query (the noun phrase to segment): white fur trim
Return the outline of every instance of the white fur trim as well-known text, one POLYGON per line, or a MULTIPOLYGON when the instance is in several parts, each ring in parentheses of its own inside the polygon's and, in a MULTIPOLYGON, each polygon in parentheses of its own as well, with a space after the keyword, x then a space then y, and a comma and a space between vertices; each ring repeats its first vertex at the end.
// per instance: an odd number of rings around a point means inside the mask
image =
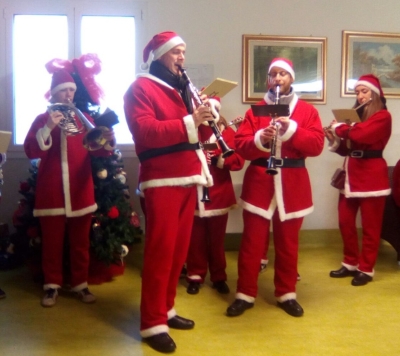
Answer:
POLYGON ((239 204, 243 209, 252 213, 260 216, 270 221, 276 208, 276 201, 274 198, 271 202, 271 204, 268 210, 263 209, 249 203, 239 198, 238 202, 239 204))
POLYGON ((270 152, 272 150, 269 148, 267 148, 263 146, 261 140, 260 141, 260 136, 263 130, 263 129, 256 131, 254 138, 254 142, 257 148, 262 151, 266 152, 270 152))
MULTIPOLYGON (((347 190, 345 185, 345 194, 346 198, 361 197, 372 197, 387 196, 391 194, 391 188, 378 191, 364 192, 349 192, 348 189, 347 190)), ((346 182, 347 184, 347 180, 346 178, 346 182)))
POLYGON ((198 141, 198 131, 195 125, 192 115, 188 115, 183 118, 183 119, 186 129, 188 135, 189 143, 197 143, 198 141))
POLYGON ((273 67, 278 67, 283 69, 290 73, 294 81, 295 77, 295 74, 293 68, 286 62, 282 60, 280 60, 273 62, 270 66, 268 72, 269 74, 273 67))
POLYGON ((290 292, 292 293, 287 293, 283 295, 276 298, 277 301, 281 303, 282 303, 289 300, 296 300, 296 298, 297 296, 295 292, 290 292))
POLYGON ((209 102, 210 110, 214 118, 214 123, 217 123, 219 120, 219 112, 221 108, 221 105, 219 101, 215 99, 210 98, 208 102, 209 102))
POLYGON ((86 282, 84 282, 80 284, 71 288, 71 291, 76 292, 78 292, 86 288, 88 288, 88 283, 86 282))
POLYGON ((167 316, 168 320, 176 316, 177 314, 175 309, 173 308, 171 309, 167 312, 167 316))
POLYGON ((375 276, 374 275, 374 270, 371 272, 366 272, 362 271, 359 269, 357 269, 358 271, 371 277, 375 276))
POLYGON ((236 293, 235 298, 238 299, 243 300, 249 303, 254 303, 255 301, 255 297, 249 296, 245 294, 241 293, 236 293))
POLYGON ((298 125, 296 121, 291 120, 290 119, 288 128, 286 131, 282 136, 279 136, 280 140, 283 141, 288 141, 293 135, 297 130, 298 125))
POLYGON ((194 184, 199 184, 204 185, 208 183, 205 177, 201 175, 195 175, 188 177, 178 177, 158 179, 149 180, 144 182, 140 183, 139 190, 143 192, 148 188, 160 187, 165 186, 184 186, 194 184))
POLYGON ((180 36, 175 36, 153 51, 153 61, 157 60, 158 59, 164 54, 176 46, 182 44, 186 46, 185 42, 183 40, 180 36))
POLYGON ((357 86, 362 85, 367 87, 373 91, 380 96, 380 92, 379 88, 367 81, 361 80, 359 81, 357 81, 354 86, 354 88, 355 90, 357 86))
POLYGON ((45 216, 50 216, 65 215, 68 217, 79 217, 87 214, 92 213, 97 210, 98 207, 96 203, 94 204, 81 210, 77 210, 67 214, 66 210, 65 208, 47 209, 34 209, 32 214, 36 217, 45 216))
POLYGON ((44 284, 43 286, 43 290, 46 291, 49 289, 60 289, 61 287, 61 286, 57 284, 50 283, 48 284, 44 284))
POLYGON ((342 261, 342 266, 343 266, 349 270, 350 271, 356 271, 358 266, 358 265, 356 266, 350 265, 343 262, 342 261))
MULTIPOLYGON (((230 210, 236 209, 238 206, 239 205, 235 204, 231 206, 223 209, 216 209, 210 210, 200 209, 195 211, 195 216, 198 216, 202 218, 206 218, 215 216, 219 216, 227 214, 230 210)), ((201 203, 204 207, 204 203, 202 202, 201 203)))
POLYGON ((52 139, 51 135, 48 135, 48 130, 50 129, 46 126, 44 126, 44 127, 38 130, 36 134, 36 138, 39 146, 41 150, 46 151, 50 149, 52 145, 52 139), (50 143, 46 144, 46 142, 47 141, 50 143))
POLYGON ((161 324, 163 325, 159 325, 143 330, 140 331, 140 336, 144 338, 149 337, 162 333, 167 332, 168 334, 169 330, 169 329, 167 325, 161 324))
POLYGON ((202 283, 201 282, 202 279, 200 275, 189 275, 191 276, 187 276, 187 279, 191 280, 190 281, 202 283))
POLYGON ((74 82, 64 82, 66 83, 62 83, 56 86, 53 89, 52 88, 50 93, 52 97, 53 96, 59 91, 67 88, 71 88, 75 90, 78 88, 74 82))
POLYGON ((209 187, 213 186, 213 178, 209 170, 206 157, 203 150, 201 149, 197 149, 196 152, 201 163, 202 169, 202 176, 205 176, 207 182, 206 186, 209 187))

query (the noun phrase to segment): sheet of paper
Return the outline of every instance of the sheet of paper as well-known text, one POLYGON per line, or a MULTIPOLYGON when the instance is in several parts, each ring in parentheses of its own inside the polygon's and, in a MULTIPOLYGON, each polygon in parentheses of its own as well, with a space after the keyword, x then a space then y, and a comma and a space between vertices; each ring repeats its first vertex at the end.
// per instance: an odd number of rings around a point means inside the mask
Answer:
POLYGON ((224 96, 238 85, 238 82, 235 82, 220 78, 216 78, 215 80, 202 91, 202 94, 206 94, 210 97, 216 96, 221 98, 224 96))
POLYGON ((12 133, 8 131, 0 131, 0 153, 6 153, 10 142, 12 133))
POLYGON ((355 109, 332 109, 332 112, 335 118, 338 122, 350 123, 355 122, 360 122, 360 119, 355 109))

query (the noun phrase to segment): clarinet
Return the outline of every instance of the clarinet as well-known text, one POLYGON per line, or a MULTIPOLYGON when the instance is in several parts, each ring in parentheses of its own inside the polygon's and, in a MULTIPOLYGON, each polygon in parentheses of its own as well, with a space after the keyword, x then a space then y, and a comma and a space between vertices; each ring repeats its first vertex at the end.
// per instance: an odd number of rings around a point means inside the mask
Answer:
MULTIPOLYGON (((224 140, 218 127, 213 120, 209 120, 208 123, 214 134, 218 142, 222 152, 222 156, 225 158, 228 157, 234 153, 234 150, 228 147, 224 140)), ((182 76, 186 81, 192 97, 196 104, 196 108, 204 104, 199 95, 197 90, 192 83, 186 72, 186 70, 179 66, 178 67, 182 74, 182 76)))
MULTIPOLYGON (((277 115, 272 115, 272 121, 271 125, 275 127, 276 128, 276 132, 271 142, 271 149, 270 156, 267 162, 267 168, 266 173, 270 175, 276 175, 278 172, 276 168, 276 154, 277 134, 277 125, 275 120, 276 116, 277 115)), ((280 86, 278 85, 277 84, 276 89, 275 105, 279 105, 279 98, 280 86)))

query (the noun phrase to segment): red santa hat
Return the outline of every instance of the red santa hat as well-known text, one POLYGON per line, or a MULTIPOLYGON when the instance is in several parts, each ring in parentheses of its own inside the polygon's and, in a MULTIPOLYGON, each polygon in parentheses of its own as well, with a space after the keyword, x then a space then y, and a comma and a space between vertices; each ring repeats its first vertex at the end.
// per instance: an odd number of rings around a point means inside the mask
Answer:
POLYGON ((149 60, 151 51, 153 55, 152 61, 159 59, 162 55, 166 53, 171 49, 178 45, 182 44, 186 46, 186 45, 182 38, 174 32, 170 31, 166 31, 158 34, 154 36, 146 46, 143 51, 143 62, 144 62, 141 66, 142 69, 145 70, 149 68, 148 62, 149 60))
POLYGON ((354 87, 355 88, 360 85, 366 86, 367 87, 373 91, 381 97, 385 97, 380 84, 379 78, 372 74, 365 74, 367 75, 362 75, 355 84, 354 87))
POLYGON ((50 91, 51 96, 53 96, 59 91, 68 88, 72 88, 76 90, 76 84, 73 79, 71 75, 66 70, 62 69, 53 73, 50 91))
POLYGON ((295 75, 292 62, 289 60, 285 58, 274 58, 271 62, 270 67, 269 65, 268 73, 270 73, 271 69, 274 67, 278 67, 283 69, 290 73, 294 81, 295 77, 295 75))

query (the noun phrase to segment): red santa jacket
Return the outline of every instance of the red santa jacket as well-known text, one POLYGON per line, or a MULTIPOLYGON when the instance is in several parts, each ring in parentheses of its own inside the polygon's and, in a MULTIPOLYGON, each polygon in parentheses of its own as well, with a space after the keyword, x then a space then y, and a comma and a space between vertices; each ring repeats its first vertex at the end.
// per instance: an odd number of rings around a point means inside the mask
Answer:
POLYGON ((334 144, 329 147, 330 151, 338 153, 339 155, 346 156, 344 166, 346 173, 345 187, 342 192, 347 197, 360 197, 383 196, 389 195, 391 191, 389 183, 387 163, 384 158, 359 158, 347 156, 350 151, 383 151, 391 135, 391 114, 386 110, 380 110, 363 122, 357 123, 351 126, 346 124, 340 123, 333 125, 333 132, 336 139, 334 144))
MULTIPOLYGON (((198 188, 198 203, 195 215, 202 217, 207 217, 221 215, 228 213, 228 211, 237 207, 237 204, 232 182, 230 171, 238 171, 242 169, 244 164, 244 160, 236 151, 231 155, 225 158, 222 157, 222 152, 219 150, 216 151, 216 158, 209 168, 213 179, 213 186, 209 188, 210 202, 201 202, 202 192, 198 188)), ((221 133, 223 139, 229 148, 235 150, 235 143, 234 139, 235 135, 235 131, 231 128, 227 126, 221 133)), ((214 134, 212 134, 209 126, 201 125, 200 129, 202 141, 216 142, 216 138, 214 134)))
MULTIPOLYGON (((134 81, 124 96, 124 107, 126 119, 134 140, 136 152, 140 158, 142 154, 154 152, 180 144, 198 144, 198 132, 191 117, 188 113, 183 101, 178 91, 151 74, 143 74, 134 81)), ((147 188, 151 187, 185 185, 193 184, 212 185, 212 178, 209 172, 205 156, 201 149, 185 150, 159 155, 152 155, 149 159, 141 160, 139 176, 139 188, 142 192, 147 188)))
MULTIPOLYGON (((97 207, 94 197, 94 188, 92 175, 90 155, 83 145, 83 135, 66 136, 58 126, 52 130, 46 142, 41 137, 49 116, 47 112, 38 116, 33 122, 24 142, 24 147, 27 157, 31 159, 40 158, 35 194, 34 216, 44 216, 65 215, 69 217, 81 216, 95 211, 97 207)), ((93 151, 93 155, 107 155, 111 153, 104 149, 93 151)), ((90 115, 84 115, 91 121, 90 115)))
MULTIPOLYGON (((281 221, 305 216, 313 211, 312 195, 310 181, 306 167, 298 168, 277 168, 278 173, 273 176, 266 173, 266 167, 250 164, 245 173, 240 203, 244 209, 270 220, 277 207, 281 221)), ((303 159, 319 155, 322 151, 324 143, 324 136, 320 119, 317 111, 312 105, 300 100, 295 93, 289 105, 290 113, 290 121, 289 128, 283 136, 277 135, 276 158, 303 159)), ((255 117, 250 108, 246 113, 245 118, 236 133, 235 139, 237 152, 245 159, 251 161, 261 158, 269 159, 271 149, 263 147, 259 138, 260 132, 270 124, 271 117, 255 117)), ((257 105, 267 105, 266 98, 257 105)))

